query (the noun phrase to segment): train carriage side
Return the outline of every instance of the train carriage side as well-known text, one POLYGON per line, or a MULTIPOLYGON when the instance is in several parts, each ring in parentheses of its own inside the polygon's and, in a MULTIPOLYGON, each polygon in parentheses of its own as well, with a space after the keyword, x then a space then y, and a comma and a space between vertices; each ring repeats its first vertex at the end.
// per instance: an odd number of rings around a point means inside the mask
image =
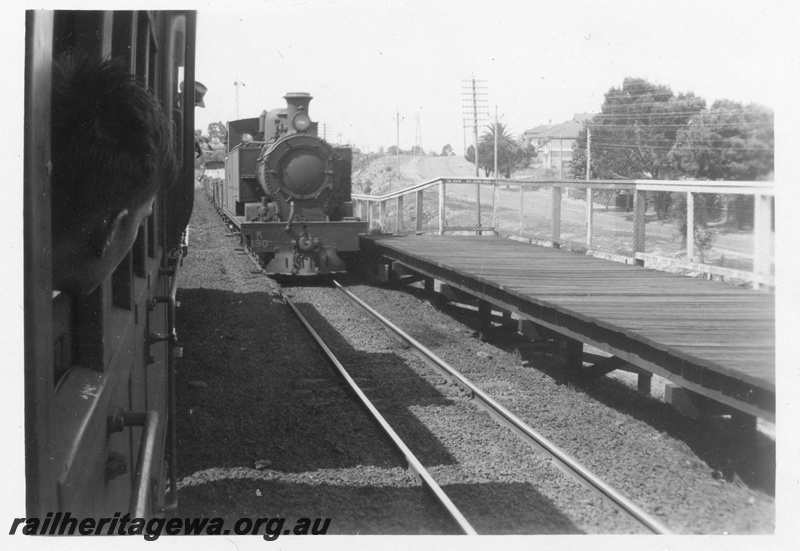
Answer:
POLYGON ((194 103, 181 100, 180 82, 194 86, 195 16, 194 11, 53 11, 31 10, 26 13, 24 176, 25 432, 27 517, 45 518, 45 513, 67 511, 74 517, 103 517, 118 512, 147 518, 175 505, 174 486, 167 497, 165 488, 168 475, 174 484, 174 390, 170 376, 175 364, 174 295, 181 258, 181 238, 192 208, 193 186, 193 145, 194 103), (151 213, 139 226, 135 243, 110 276, 88 295, 54 291, 53 281, 50 171, 51 147, 51 90, 54 58, 69 50, 118 59, 147 86, 172 121, 177 147, 177 182, 157 195, 151 213))

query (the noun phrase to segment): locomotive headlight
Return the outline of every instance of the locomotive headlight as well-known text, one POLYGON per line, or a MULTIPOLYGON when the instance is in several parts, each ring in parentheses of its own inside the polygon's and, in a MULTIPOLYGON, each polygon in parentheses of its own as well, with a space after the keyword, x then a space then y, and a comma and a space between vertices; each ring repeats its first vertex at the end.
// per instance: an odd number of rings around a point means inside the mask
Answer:
POLYGON ((310 118, 306 113, 302 112, 297 112, 293 118, 293 124, 295 128, 298 132, 304 132, 310 128, 311 122, 310 118))

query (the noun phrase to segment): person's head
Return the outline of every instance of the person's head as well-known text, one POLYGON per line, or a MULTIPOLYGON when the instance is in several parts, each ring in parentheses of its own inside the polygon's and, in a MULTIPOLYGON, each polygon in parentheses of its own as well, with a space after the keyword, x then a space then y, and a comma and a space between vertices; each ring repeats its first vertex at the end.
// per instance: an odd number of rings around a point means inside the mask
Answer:
POLYGON ((52 205, 53 287, 69 293, 88 294, 112 273, 133 245, 141 222, 151 213, 154 198, 162 186, 171 185, 176 176, 177 166, 170 123, 157 101, 122 64, 112 61, 103 62, 93 57, 69 55, 59 58, 54 64, 52 98, 52 170, 51 175, 52 205))

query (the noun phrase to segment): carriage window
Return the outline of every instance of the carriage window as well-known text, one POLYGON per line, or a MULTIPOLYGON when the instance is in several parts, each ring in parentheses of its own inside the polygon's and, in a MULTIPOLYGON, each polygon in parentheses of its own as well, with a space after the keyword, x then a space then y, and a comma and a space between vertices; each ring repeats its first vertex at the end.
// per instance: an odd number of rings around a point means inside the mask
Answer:
POLYGON ((124 60, 129 70, 134 71, 136 66, 134 37, 136 32, 135 26, 136 22, 134 11, 118 11, 113 13, 112 57, 124 60))
POLYGON ((152 71, 156 46, 152 26, 147 12, 143 11, 139 13, 137 31, 136 74, 143 78, 150 90, 154 89, 153 75, 154 71, 152 71))
POLYGON ((183 100, 193 101, 193 90, 187 90, 181 94, 181 87, 184 81, 185 51, 186 44, 185 25, 185 19, 181 19, 174 22, 177 27, 171 35, 171 44, 170 61, 172 69, 172 105, 173 121, 176 132, 176 152, 178 156, 178 167, 180 172, 187 170, 186 164, 186 145, 185 141, 188 137, 184 125, 184 114, 189 104, 193 109, 193 104, 183 100))

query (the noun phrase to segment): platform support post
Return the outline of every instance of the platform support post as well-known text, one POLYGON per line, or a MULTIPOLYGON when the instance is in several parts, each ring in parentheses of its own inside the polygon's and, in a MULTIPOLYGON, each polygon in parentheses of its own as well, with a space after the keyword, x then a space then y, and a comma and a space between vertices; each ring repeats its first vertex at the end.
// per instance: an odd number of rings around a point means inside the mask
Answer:
POLYGON ((562 337, 562 345, 565 349, 565 354, 566 366, 569 370, 573 370, 577 372, 583 368, 583 344, 581 341, 567 337, 562 337))
POLYGON ((489 302, 483 299, 478 299, 478 317, 479 331, 486 338, 492 327, 491 320, 492 306, 489 302))
POLYGON ((754 432, 757 428, 757 417, 737 410, 731 413, 731 424, 738 430, 745 432, 754 432))
POLYGON ((639 372, 637 379, 637 389, 639 393, 646 396, 650 396, 652 385, 652 374, 647 372, 639 372))

